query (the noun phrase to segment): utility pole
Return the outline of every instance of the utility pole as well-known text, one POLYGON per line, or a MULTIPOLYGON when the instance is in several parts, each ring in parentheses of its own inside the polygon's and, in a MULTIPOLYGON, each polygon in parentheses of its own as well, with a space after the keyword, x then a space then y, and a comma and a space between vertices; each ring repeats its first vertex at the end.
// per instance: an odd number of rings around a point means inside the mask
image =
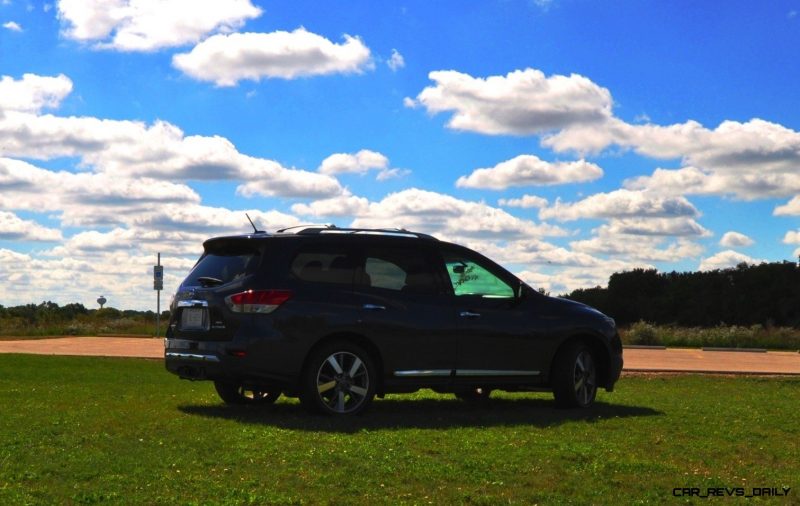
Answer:
POLYGON ((161 256, 160 251, 157 255, 157 263, 154 267, 153 271, 154 277, 154 288, 157 292, 157 301, 156 324, 156 338, 160 337, 160 292, 163 288, 163 267, 160 262, 161 256))

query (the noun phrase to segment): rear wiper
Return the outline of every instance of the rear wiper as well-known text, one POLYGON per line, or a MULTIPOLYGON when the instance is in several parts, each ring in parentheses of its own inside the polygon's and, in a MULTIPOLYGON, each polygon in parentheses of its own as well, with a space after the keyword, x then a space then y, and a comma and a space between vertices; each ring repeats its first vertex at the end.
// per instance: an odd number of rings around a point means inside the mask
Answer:
POLYGON ((203 276, 197 278, 197 280, 203 288, 221 285, 223 281, 217 278, 203 276))

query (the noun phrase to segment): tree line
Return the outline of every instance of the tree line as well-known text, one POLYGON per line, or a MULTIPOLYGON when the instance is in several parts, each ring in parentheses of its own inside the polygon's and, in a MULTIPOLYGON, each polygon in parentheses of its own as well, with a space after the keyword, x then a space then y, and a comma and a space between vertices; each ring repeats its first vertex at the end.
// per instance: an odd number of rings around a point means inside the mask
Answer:
POLYGON ((135 318, 155 318, 155 312, 151 311, 121 310, 111 307, 100 309, 87 309, 82 303, 71 303, 60 306, 56 303, 51 301, 46 301, 39 304, 28 304, 10 307, 0 306, 0 320, 7 319, 19 319, 31 324, 70 321, 81 316, 108 319, 135 318))
MULTIPOLYGON (((787 261, 755 265, 741 264, 734 268, 699 272, 659 272, 654 269, 639 269, 611 274, 608 286, 574 290, 563 297, 590 305, 613 317, 621 326, 641 321, 664 325, 707 327, 722 325, 752 325, 800 327, 800 267, 793 262, 787 261)), ((96 319, 113 320, 127 318, 155 319, 155 312, 149 311, 118 310, 114 308, 88 309, 78 302, 61 306, 48 300, 39 304, 30 304, 12 307, 0 306, 0 322, 12 320, 34 324, 64 322, 76 319, 96 319)), ((162 316, 168 318, 169 314, 166 310, 162 316)))
POLYGON ((621 326, 641 321, 665 325, 671 325, 708 327, 723 324, 731 325, 800 326, 800 267, 793 262, 787 261, 755 265, 741 264, 734 268, 699 272, 659 272, 655 270, 636 269, 611 275, 607 288, 577 289, 564 297, 588 304, 613 317, 621 326))

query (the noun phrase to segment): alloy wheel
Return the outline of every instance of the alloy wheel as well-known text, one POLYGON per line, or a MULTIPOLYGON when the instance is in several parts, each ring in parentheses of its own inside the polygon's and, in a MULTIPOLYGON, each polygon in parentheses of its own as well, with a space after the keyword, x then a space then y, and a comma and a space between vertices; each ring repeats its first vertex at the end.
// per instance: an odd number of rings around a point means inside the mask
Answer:
POLYGON ((575 396, 578 402, 582 406, 586 406, 592 403, 595 397, 597 388, 597 374, 594 359, 590 351, 583 349, 576 357, 574 368, 574 383, 575 396))
POLYGON ((369 371, 364 361, 355 354, 347 351, 338 351, 329 355, 321 364, 316 375, 316 389, 320 400, 326 409, 335 414, 345 414, 357 411, 367 399, 370 391, 370 382, 369 371))

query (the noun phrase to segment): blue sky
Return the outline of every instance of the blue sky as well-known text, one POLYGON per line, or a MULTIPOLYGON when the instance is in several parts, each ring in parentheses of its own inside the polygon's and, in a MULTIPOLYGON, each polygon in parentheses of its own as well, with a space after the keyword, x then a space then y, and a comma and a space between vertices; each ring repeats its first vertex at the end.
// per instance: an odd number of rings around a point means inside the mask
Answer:
POLYGON ((361 2, 129 0, 35 2, 0 0, 0 279, 8 288, 0 297, 4 306, 48 300, 93 305, 101 293, 117 308, 152 307, 151 265, 161 250, 167 294, 185 276, 208 236, 248 231, 246 211, 268 230, 304 223, 398 227, 420 230, 473 247, 496 259, 533 285, 557 293, 605 283, 611 272, 649 266, 667 271, 725 268, 743 262, 794 260, 800 253, 800 65, 800 1, 707 3, 628 1, 361 2))

